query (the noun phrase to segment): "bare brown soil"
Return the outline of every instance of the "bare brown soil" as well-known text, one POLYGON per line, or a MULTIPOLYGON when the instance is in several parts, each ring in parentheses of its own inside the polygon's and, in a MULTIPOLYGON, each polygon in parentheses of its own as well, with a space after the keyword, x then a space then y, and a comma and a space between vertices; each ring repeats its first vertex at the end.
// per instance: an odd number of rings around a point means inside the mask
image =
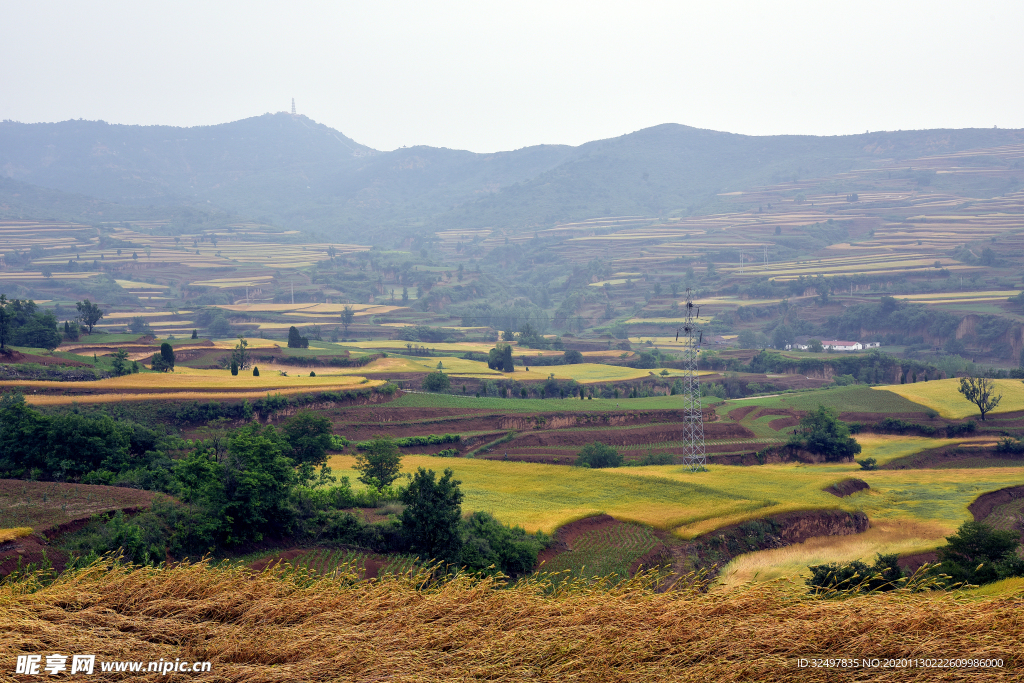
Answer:
POLYGON ((45 538, 36 534, 19 538, 7 543, 0 543, 0 577, 6 576, 14 571, 28 569, 29 565, 34 565, 38 569, 47 561, 52 564, 54 570, 59 573, 64 570, 68 557, 63 551, 49 546, 45 538))
MULTIPOLYGON (((670 425, 655 425, 625 429, 606 429, 562 431, 546 431, 523 434, 509 444, 521 447, 566 446, 579 446, 596 441, 615 446, 629 446, 682 440, 689 438, 682 424, 672 424, 670 425)), ((710 440, 719 439, 740 439, 755 438, 754 433, 740 425, 724 423, 716 424, 705 425, 705 438, 710 440)))
POLYGON ((968 510, 972 513, 975 522, 979 522, 991 515, 994 508, 1024 497, 1024 486, 1014 486, 981 495, 972 503, 968 506, 968 510))
POLYGON ((933 550, 928 552, 920 553, 899 557, 897 563, 907 574, 912 574, 926 564, 932 565, 938 562, 938 554, 933 550))
POLYGON ((50 356, 42 356, 31 354, 26 354, 13 349, 6 349, 0 355, 0 364, 31 364, 79 367, 87 367, 91 364, 80 361, 50 356))
POLYGON ((0 577, 18 568, 19 557, 23 568, 27 563, 42 563, 44 552, 57 571, 63 570, 67 557, 63 552, 49 545, 49 540, 66 533, 72 533, 84 527, 95 514, 120 510, 128 514, 134 514, 148 508, 156 497, 163 495, 155 492, 116 487, 48 482, 38 482, 6 479, 0 481, 0 528, 31 527, 35 533, 6 544, 0 544, 0 577))
POLYGON ((866 531, 871 526, 867 517, 862 511, 853 513, 837 510, 819 510, 787 513, 759 520, 760 532, 752 529, 750 522, 722 527, 699 537, 686 544, 670 546, 673 559, 673 574, 662 586, 667 587, 688 573, 702 568, 709 572, 708 579, 713 579, 721 568, 738 555, 759 550, 783 547, 805 541, 813 537, 850 535, 866 531), (775 532, 764 533, 773 527, 775 532))
POLYGON ((794 416, 795 417, 785 417, 773 420, 769 422, 769 427, 772 429, 777 431, 789 427, 795 426, 800 423, 800 419, 794 416))
POLYGON ((0 511, 2 511, 3 527, 31 527, 37 532, 44 532, 102 512, 124 509, 140 509, 148 507, 156 497, 162 495, 154 492, 120 487, 4 479, 0 483, 0 511))
POLYGON ((822 489, 826 492, 841 498, 851 495, 859 491, 871 488, 868 484, 861 479, 853 478, 849 478, 829 487, 822 489))
POLYGON ((755 405, 750 405, 732 409, 728 414, 729 418, 737 423, 759 407, 755 405))
MULTIPOLYGON (((452 409, 426 408, 396 408, 380 405, 372 408, 356 409, 335 413, 335 431, 355 440, 371 438, 386 428, 389 434, 400 437, 436 433, 458 433, 495 431, 546 432, 584 427, 622 427, 682 423, 684 416, 680 410, 641 411, 624 411, 620 413, 547 413, 527 415, 497 413, 492 410, 461 408, 453 415, 452 409)), ((711 411, 705 417, 705 430, 715 424, 716 417, 711 411)), ((722 424, 727 430, 733 427, 722 424)))

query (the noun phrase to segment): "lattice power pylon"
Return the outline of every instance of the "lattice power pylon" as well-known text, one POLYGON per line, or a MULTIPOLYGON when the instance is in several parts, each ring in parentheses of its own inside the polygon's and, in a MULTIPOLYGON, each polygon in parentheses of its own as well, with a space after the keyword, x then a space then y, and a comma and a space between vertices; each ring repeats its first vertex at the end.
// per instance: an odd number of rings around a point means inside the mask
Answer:
POLYGON ((693 304, 691 288, 686 289, 686 308, 684 324, 677 329, 676 341, 682 336, 686 341, 683 358, 683 385, 684 441, 683 456, 684 462, 693 472, 706 471, 706 458, 700 388, 698 380, 697 360, 702 338, 702 331, 699 326, 699 308, 693 304))

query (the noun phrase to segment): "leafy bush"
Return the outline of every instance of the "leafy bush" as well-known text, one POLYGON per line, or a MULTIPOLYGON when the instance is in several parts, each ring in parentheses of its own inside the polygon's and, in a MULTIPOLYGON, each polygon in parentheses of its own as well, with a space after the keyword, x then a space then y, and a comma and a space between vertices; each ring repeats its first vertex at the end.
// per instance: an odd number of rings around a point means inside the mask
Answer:
POLYGON ((492 574, 499 571, 507 575, 515 576, 529 573, 536 564, 539 552, 547 544, 543 534, 529 535, 520 527, 510 527, 500 523, 487 512, 479 511, 474 513, 462 522, 462 544, 460 562, 465 567, 478 573, 487 573, 492 574))
POLYGON ((849 563, 833 563, 809 566, 812 576, 805 581, 811 594, 818 595, 846 592, 865 592, 888 591, 900 588, 906 581, 904 574, 897 562, 898 556, 894 554, 888 555, 879 554, 873 566, 869 566, 859 560, 849 563))
POLYGON ((364 449, 356 457, 355 469, 360 472, 359 481, 380 491, 388 486, 398 478, 400 470, 401 455, 393 437, 386 435, 381 435, 366 443, 364 449))
POLYGON ((838 375, 833 378, 833 383, 837 386, 848 386, 856 383, 856 378, 851 374, 845 374, 843 375, 838 375))
POLYGON ((579 364, 584 362, 584 357, 580 351, 576 350, 566 350, 563 355, 564 364, 579 364))
MULTIPOLYGON (((459 443, 461 440, 461 435, 457 434, 449 434, 437 435, 432 434, 425 436, 419 436, 405 437, 393 439, 394 444, 399 447, 412 447, 430 445, 438 445, 450 443, 459 443)), ((365 441, 356 444, 357 449, 364 450, 369 447, 372 441, 365 441)))
POLYGON ((452 469, 446 469, 439 481, 432 470, 418 469, 409 486, 402 491, 401 500, 407 506, 402 515, 402 531, 412 551, 425 560, 438 560, 455 563, 460 560, 462 552, 461 505, 463 495, 459 488, 460 481, 454 480, 452 469))
POLYGON ((818 410, 812 412, 801 418, 800 425, 790 436, 789 445, 807 450, 812 453, 823 455, 826 461, 834 462, 848 460, 861 451, 861 446, 850 435, 848 426, 839 420, 836 411, 825 406, 819 406, 818 410))
POLYGON ((1024 576, 1024 561, 1017 556, 1016 551, 1020 543, 1019 531, 1011 530, 995 530, 986 524, 972 521, 963 523, 954 535, 947 537, 947 545, 938 549, 939 571, 949 576, 948 582, 953 585, 963 583, 979 585, 1014 576, 1024 576))
POLYGON ((622 464, 623 458, 615 448, 596 441, 592 443, 585 445, 578 455, 575 464, 576 466, 594 468, 618 467, 622 464))
POLYGON ((971 420, 964 423, 947 425, 945 429, 947 437, 954 438, 970 434, 975 432, 977 427, 976 423, 972 420, 971 420))
POLYGON ((447 391, 450 387, 450 380, 449 376, 439 370, 438 372, 429 373, 424 377, 423 386, 427 391, 436 392, 440 392, 447 391))
POLYGON ((626 463, 629 466, 645 466, 666 465, 670 465, 674 464, 674 456, 670 453, 660 453, 648 452, 643 459, 626 463))
POLYGON ((867 459, 856 460, 857 464, 859 464, 862 470, 878 470, 877 461, 875 458, 865 458, 867 459))
POLYGON ((342 450, 348 447, 352 442, 347 439, 343 436, 339 435, 333 435, 333 433, 330 438, 331 440, 330 450, 342 450))

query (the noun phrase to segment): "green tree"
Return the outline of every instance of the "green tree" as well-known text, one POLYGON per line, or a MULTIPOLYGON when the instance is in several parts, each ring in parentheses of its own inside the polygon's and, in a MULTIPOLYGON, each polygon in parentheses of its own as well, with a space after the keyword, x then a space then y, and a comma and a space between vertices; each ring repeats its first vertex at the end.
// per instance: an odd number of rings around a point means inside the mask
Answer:
POLYGON ((97 304, 92 304, 88 298, 83 301, 76 302, 76 308, 79 313, 79 319, 84 326, 88 328, 88 333, 91 334, 94 327, 104 315, 104 313, 97 304))
POLYGON ((789 445, 824 456, 825 460, 831 462, 848 460, 861 451, 861 445, 850 436, 849 426, 839 420, 836 410, 820 405, 817 410, 809 413, 800 419, 800 425, 790 436, 789 445))
POLYGON ((380 491, 394 482, 399 476, 402 456, 394 438, 388 435, 380 435, 369 441, 356 457, 355 469, 360 472, 359 481, 380 491))
POLYGON ((0 350, 5 350, 10 337, 11 329, 11 322, 13 317, 8 308, 8 302, 6 294, 0 294, 0 350))
POLYGON ((450 377, 441 371, 426 374, 422 385, 427 391, 436 392, 440 392, 447 391, 450 387, 450 377))
POLYGON ((260 372, 259 371, 258 366, 253 366, 252 376, 256 377, 260 376, 260 372))
POLYGON ((153 334, 153 330, 147 320, 141 316, 134 316, 132 319, 128 327, 129 331, 134 334, 147 335, 153 334))
POLYGON ((232 359, 237 365, 240 370, 247 369, 250 365, 251 361, 250 356, 247 350, 248 342, 243 336, 239 336, 239 340, 232 354, 232 359))
POLYGON ((237 377, 239 370, 236 359, 232 359, 230 369, 232 375, 237 377))
POLYGON ((575 465, 580 467, 599 468, 618 467, 622 464, 623 458, 615 448, 596 441, 592 443, 585 445, 578 454, 575 465))
POLYGON ((307 464, 314 467, 326 465, 326 452, 331 446, 332 425, 330 420, 309 410, 302 410, 285 422, 282 428, 283 435, 291 450, 288 454, 298 465, 307 464))
POLYGON ((962 524, 954 535, 947 537, 947 545, 938 549, 939 571, 950 576, 951 583, 967 583, 979 585, 1005 578, 1024 574, 1024 564, 1015 554, 1020 542, 1019 532, 1012 530, 995 530, 983 523, 970 521, 962 524))
POLYGON ((526 574, 532 571, 537 562, 538 555, 543 546, 542 539, 528 534, 520 527, 510 527, 500 523, 489 513, 477 510, 462 522, 462 545, 460 564, 469 569, 482 573, 493 573, 497 571, 514 576, 526 574))
POLYGON ((564 363, 567 364, 579 364, 584 362, 584 358, 581 352, 577 350, 566 350, 563 355, 564 363))
POLYGON ((985 415, 1000 404, 1002 394, 994 395, 996 386, 993 380, 983 377, 976 377, 970 375, 960 378, 958 391, 969 401, 973 403, 978 407, 982 421, 986 420, 985 415))
POLYGON ((820 353, 824 351, 823 345, 821 341, 817 339, 812 339, 808 341, 808 350, 815 353, 820 353))
POLYGON ((454 480, 452 469, 446 469, 441 479, 437 480, 434 471, 419 468, 411 483, 402 493, 402 501, 407 506, 402 515, 402 532, 409 544, 412 551, 424 559, 433 559, 449 562, 459 562, 462 550, 461 517, 461 505, 463 495, 459 488, 460 481, 454 480))
POLYGON ((308 338, 302 336, 296 326, 291 326, 289 329, 287 345, 290 348, 308 348, 309 343, 308 338))
POLYGON ((167 342, 162 342, 160 350, 160 354, 167 368, 173 371, 175 364, 175 354, 172 346, 167 342))
POLYGON ((283 442, 274 427, 252 423, 235 431, 229 439, 223 479, 224 505, 219 515, 226 521, 225 543, 230 544, 261 540, 266 532, 283 533, 289 529, 292 517, 290 502, 291 488, 295 481, 293 461, 283 454, 283 442))
POLYGON ((193 329, 191 337, 191 339, 198 339, 198 333, 197 329, 193 329))
POLYGON ((350 305, 345 305, 341 314, 341 319, 343 327, 343 336, 347 338, 348 336, 349 327, 353 322, 355 315, 353 307, 350 305))
POLYGON ((113 354, 112 365, 115 376, 120 376, 128 374, 131 372, 128 364, 128 352, 124 349, 119 349, 113 354))

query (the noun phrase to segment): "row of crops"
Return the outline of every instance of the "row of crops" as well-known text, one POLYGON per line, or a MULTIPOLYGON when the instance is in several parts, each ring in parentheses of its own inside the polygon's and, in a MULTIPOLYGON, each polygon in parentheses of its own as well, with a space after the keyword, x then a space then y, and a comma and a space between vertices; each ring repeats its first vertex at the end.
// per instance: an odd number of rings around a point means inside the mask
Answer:
POLYGON ((545 572, 564 572, 560 580, 582 579, 596 577, 609 577, 615 579, 628 578, 631 565, 661 543, 650 527, 633 524, 614 524, 584 532, 574 540, 571 549, 558 555, 539 568, 545 572))

